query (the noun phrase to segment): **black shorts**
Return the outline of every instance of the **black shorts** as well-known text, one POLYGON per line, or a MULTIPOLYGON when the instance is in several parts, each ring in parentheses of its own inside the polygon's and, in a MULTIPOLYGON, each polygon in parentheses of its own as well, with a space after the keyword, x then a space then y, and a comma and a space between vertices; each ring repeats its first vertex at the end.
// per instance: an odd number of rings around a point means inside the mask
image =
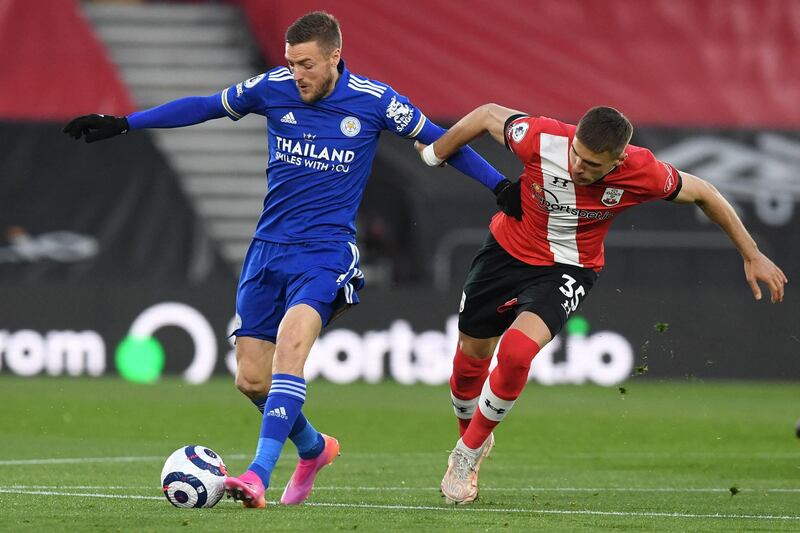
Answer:
POLYGON ((553 337, 562 329, 568 317, 583 302, 598 276, 594 270, 563 264, 548 266, 536 266, 525 263, 513 257, 500 246, 490 233, 473 261, 464 286, 459 312, 459 330, 469 336, 480 339, 501 336, 521 311, 532 311, 545 322, 553 337))

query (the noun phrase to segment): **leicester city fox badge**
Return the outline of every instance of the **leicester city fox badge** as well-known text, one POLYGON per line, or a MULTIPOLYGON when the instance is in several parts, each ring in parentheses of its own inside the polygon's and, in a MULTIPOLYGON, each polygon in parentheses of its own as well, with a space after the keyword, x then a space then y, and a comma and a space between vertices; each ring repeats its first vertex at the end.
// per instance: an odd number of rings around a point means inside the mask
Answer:
POLYGON ((604 205, 611 207, 619 204, 621 198, 625 190, 614 188, 606 188, 601 200, 604 205))
POLYGON ((343 118, 340 124, 340 128, 343 134, 348 137, 352 137, 357 136, 361 129, 361 124, 358 118, 351 116, 343 118))

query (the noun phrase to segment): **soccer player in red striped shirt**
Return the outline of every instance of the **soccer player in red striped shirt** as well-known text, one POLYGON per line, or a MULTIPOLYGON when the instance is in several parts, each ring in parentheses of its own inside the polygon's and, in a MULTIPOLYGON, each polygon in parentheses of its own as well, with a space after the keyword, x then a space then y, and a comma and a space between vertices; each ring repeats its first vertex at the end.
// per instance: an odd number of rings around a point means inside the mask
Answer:
POLYGON ((656 159, 650 150, 628 144, 634 128, 624 115, 611 107, 591 108, 575 126, 544 117, 535 117, 494 104, 487 104, 472 111, 430 146, 416 145, 427 165, 440 165, 457 150, 487 131, 520 159, 525 169, 517 182, 507 182, 497 196, 501 211, 492 218, 488 237, 473 262, 465 284, 459 312, 459 337, 450 384, 452 401, 462 434, 451 454, 441 488, 448 503, 466 503, 477 499, 479 466, 494 445, 493 428, 504 419, 523 390, 534 355, 561 330, 570 314, 584 301, 604 264, 604 239, 615 216, 630 207, 657 198, 678 203, 694 203, 727 234, 743 258, 746 278, 756 299, 761 299, 760 281, 768 286, 772 303, 782 301, 787 277, 758 247, 729 203, 710 183, 656 159), (490 374, 489 363, 497 347, 497 365, 490 374))

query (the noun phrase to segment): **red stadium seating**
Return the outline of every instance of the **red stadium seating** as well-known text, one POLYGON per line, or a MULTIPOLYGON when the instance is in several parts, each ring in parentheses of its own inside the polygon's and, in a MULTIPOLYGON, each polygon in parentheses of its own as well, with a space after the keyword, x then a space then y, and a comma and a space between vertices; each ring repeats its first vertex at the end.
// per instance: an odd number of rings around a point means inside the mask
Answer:
POLYGON ((0 48, 3 58, 0 62, 0 120, 61 120, 89 112, 102 112, 112 114, 127 114, 134 110, 131 98, 126 87, 109 59, 104 47, 95 36, 91 27, 81 14, 77 0, 5 0, 0 3, 0 48))
POLYGON ((618 106, 638 124, 792 128, 800 124, 800 70, 797 66, 797 52, 800 48, 800 3, 792 0, 708 0, 610 0, 603 2, 588 0, 493 0, 408 0, 396 3, 377 0, 230 0, 245 7, 261 48, 271 64, 282 63, 284 29, 302 13, 323 8, 340 18, 344 35, 343 53, 350 69, 393 85, 432 116, 457 118, 481 103, 493 101, 530 112, 574 121, 589 106, 600 104, 618 106))

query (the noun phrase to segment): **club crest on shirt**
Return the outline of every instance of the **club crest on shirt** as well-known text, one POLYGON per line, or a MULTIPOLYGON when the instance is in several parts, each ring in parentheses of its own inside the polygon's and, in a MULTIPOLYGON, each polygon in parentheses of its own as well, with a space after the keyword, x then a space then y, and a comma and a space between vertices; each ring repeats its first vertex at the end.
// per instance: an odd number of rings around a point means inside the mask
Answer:
POLYGON ((528 130, 529 126, 529 122, 522 122, 512 126, 510 133, 511 139, 516 143, 520 143, 525 136, 528 130))
POLYGON ((621 198, 625 190, 614 188, 606 188, 601 200, 604 205, 611 207, 619 204, 621 198))
POLYGON ((343 119, 340 124, 340 128, 343 134, 348 137, 352 137, 357 136, 361 129, 361 124, 358 118, 352 116, 348 116, 343 119))

